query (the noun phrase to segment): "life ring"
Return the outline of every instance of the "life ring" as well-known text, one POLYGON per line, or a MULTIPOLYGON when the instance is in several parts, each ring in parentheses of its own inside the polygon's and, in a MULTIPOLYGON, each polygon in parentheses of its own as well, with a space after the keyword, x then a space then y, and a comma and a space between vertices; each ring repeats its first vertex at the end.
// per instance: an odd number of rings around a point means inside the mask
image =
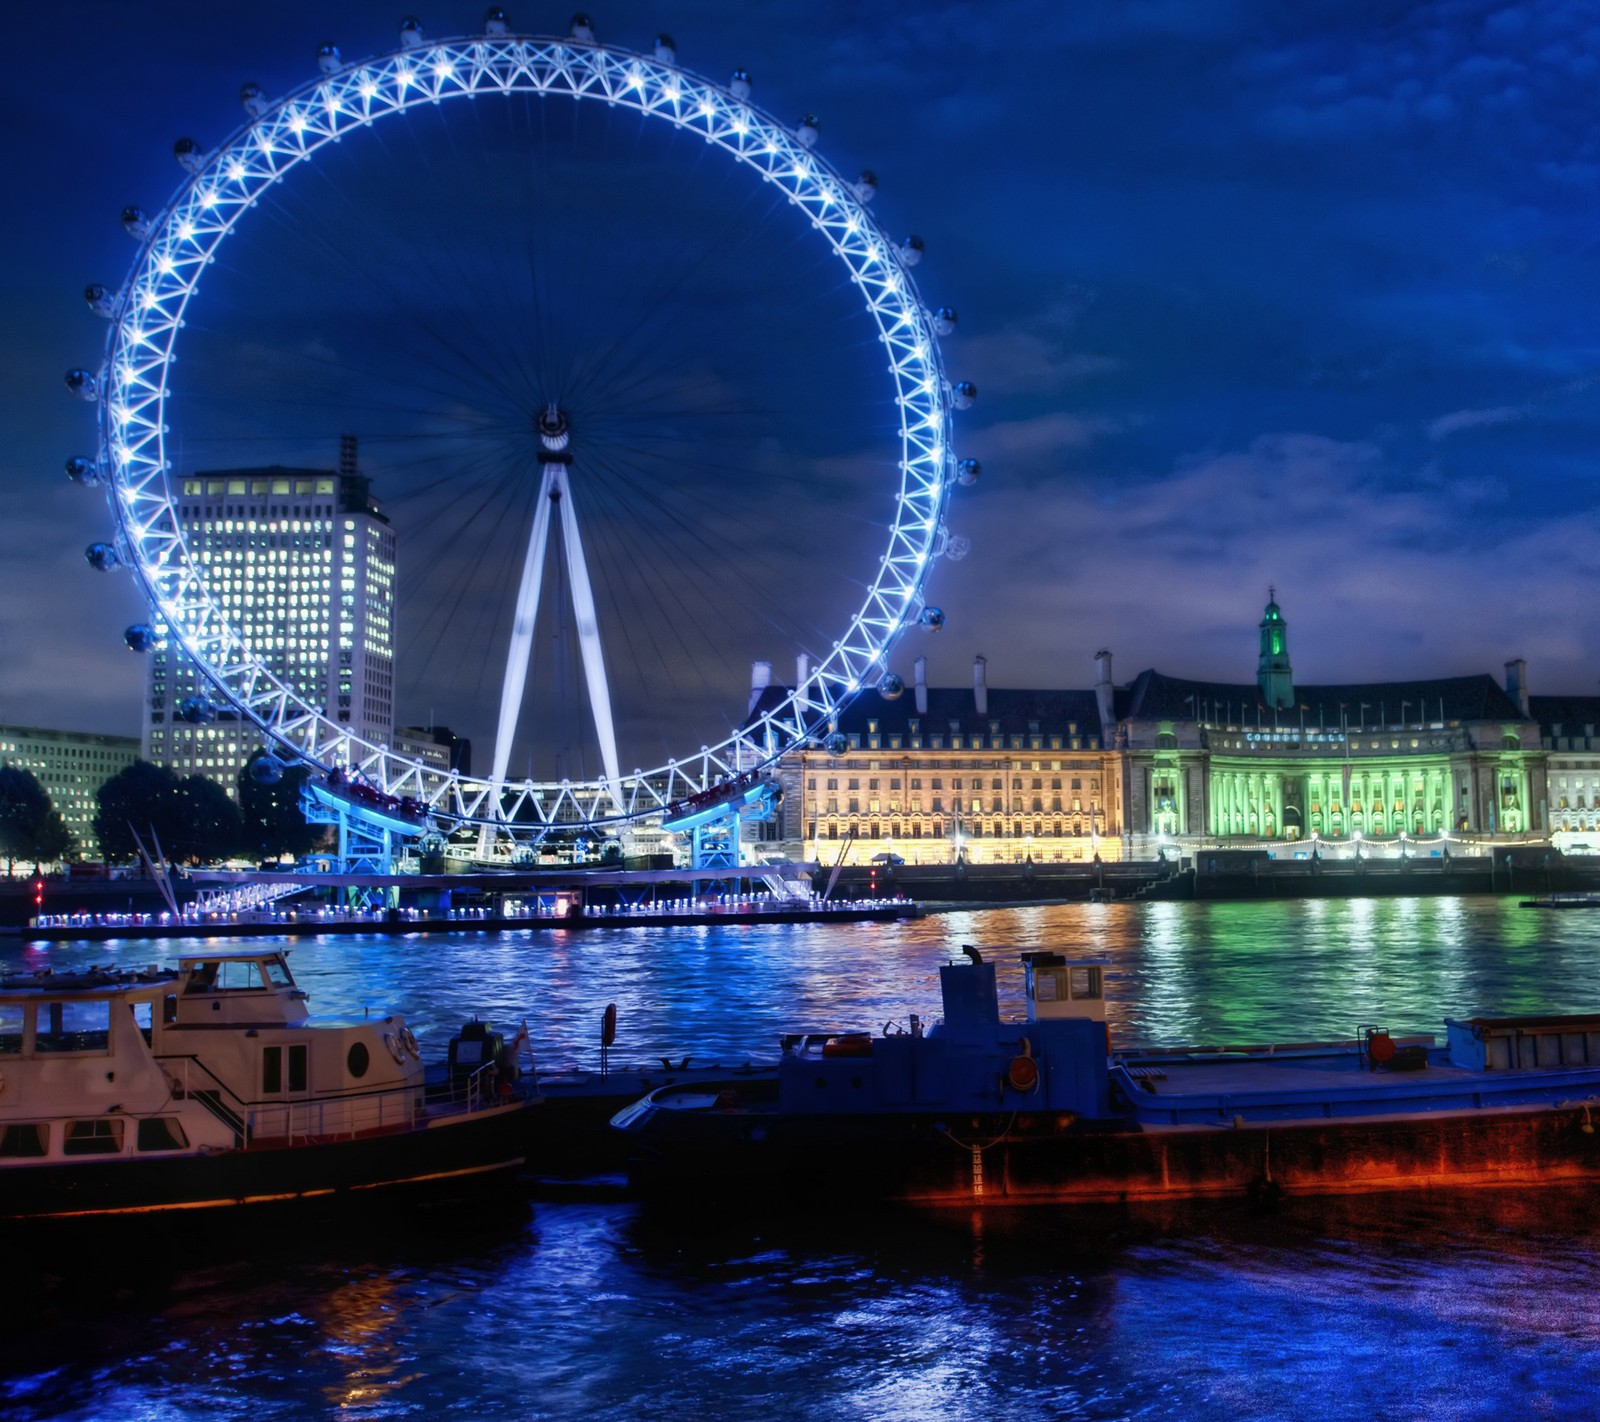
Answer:
POLYGON ((409 1027, 402 1027, 397 1035, 399 1042, 405 1053, 414 1059, 420 1059, 420 1050, 416 1039, 409 1027))
POLYGON ((1024 1054, 1013 1057, 1007 1069, 1006 1079, 1012 1089, 1024 1093, 1030 1093, 1038 1088, 1040 1077, 1038 1063, 1031 1055, 1024 1054))
POLYGON ((866 1033, 854 1033, 830 1037, 823 1044, 821 1055, 825 1058, 870 1056, 872 1052, 872 1037, 866 1033))
POLYGON ((397 1065, 404 1065, 406 1058, 404 1049, 398 1036, 393 1033, 383 1033, 383 1041, 397 1065))

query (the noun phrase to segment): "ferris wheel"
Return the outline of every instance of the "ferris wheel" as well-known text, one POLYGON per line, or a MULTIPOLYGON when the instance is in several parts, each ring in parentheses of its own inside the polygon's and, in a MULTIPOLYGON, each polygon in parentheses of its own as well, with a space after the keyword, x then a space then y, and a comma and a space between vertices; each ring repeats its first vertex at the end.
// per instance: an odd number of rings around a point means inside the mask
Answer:
MULTIPOLYGON (((911 277, 924 245, 888 237, 868 209, 878 188, 872 173, 847 180, 817 154, 818 124, 811 116, 786 126, 752 103, 751 79, 742 70, 723 86, 679 66, 672 41, 659 36, 651 54, 598 43, 585 15, 565 38, 514 34, 497 6, 479 36, 433 42, 406 19, 395 52, 346 64, 333 45, 318 52, 318 76, 275 101, 248 84, 241 94, 247 120, 214 150, 182 140, 182 185, 160 214, 124 210, 139 248, 129 276, 117 292, 94 286, 85 293, 96 312, 112 322, 99 370, 74 369, 67 386, 99 407, 99 450, 67 462, 76 482, 105 485, 116 537, 89 549, 89 562, 133 570, 155 614, 127 631, 128 645, 146 651, 160 635, 195 664, 216 701, 257 726, 282 756, 401 799, 448 823, 537 838, 557 827, 621 825, 743 777, 805 743, 843 750, 839 712, 864 693, 894 699, 904 691, 891 649, 907 629, 936 630, 945 620, 924 592, 932 564, 967 550, 946 522, 952 489, 978 480, 978 465, 952 449, 953 413, 972 404, 975 390, 946 378, 938 340, 956 329, 952 308, 926 306, 911 277), (278 277, 250 270, 284 252, 286 274, 309 250, 353 271, 376 294, 346 325, 426 368, 435 409, 369 380, 372 407, 401 412, 413 423, 395 437, 396 466, 429 441, 452 440, 446 474, 431 467, 413 482, 460 518, 457 543, 431 557, 434 580, 412 627, 425 628, 435 609, 477 601, 496 605, 476 632, 434 631, 431 646, 467 646, 497 672, 493 768, 486 775, 448 773, 343 723, 285 671, 256 629, 242 627, 216 572, 190 544, 180 504, 187 371, 242 365, 205 297, 220 285, 258 325, 274 320, 278 277), (638 754, 626 770, 610 708, 619 644, 657 642, 634 656, 666 666, 669 679, 688 661, 683 627, 634 636, 648 600, 682 611, 693 583, 718 607, 705 641, 743 616, 789 634, 778 613, 751 611, 763 549, 776 548, 801 509, 821 504, 828 547, 813 555, 851 593, 828 637, 811 625, 800 642, 793 685, 777 684, 666 753, 638 754), (742 404, 727 394, 728 370, 763 369, 786 334, 762 335, 773 311, 808 311, 807 283, 848 313, 853 333, 839 359, 808 356, 808 370, 833 383, 808 413, 805 437, 849 410, 878 427, 867 459, 853 445, 791 457, 781 419, 761 396, 742 404), (442 145, 445 210, 520 181, 533 196, 516 220, 495 212, 452 230, 454 248, 424 230, 412 258, 374 275, 366 247, 394 210, 363 212, 362 165, 384 154, 413 180, 418 160, 393 155, 405 143, 442 145), (568 152, 551 159, 555 108, 625 116, 635 125, 621 140, 647 209, 627 220, 637 232, 639 261, 614 262, 612 273, 586 273, 590 253, 617 250, 592 239, 570 207, 584 189, 591 133, 577 135, 568 152), (585 699, 591 752, 579 774, 515 773, 539 616, 563 615, 585 699), (722 209, 744 204, 710 252, 694 251, 704 215, 656 216, 715 158, 722 209), (721 340, 704 336, 723 297, 700 298, 686 321, 673 300, 730 267, 730 253, 763 249, 765 264, 744 284, 735 283, 721 340), (650 439, 669 451, 659 469, 724 463, 722 490, 688 514, 692 479, 668 479, 646 462, 650 439), (492 317, 477 336, 429 308, 445 289, 474 288, 492 317), (702 444, 698 427, 732 417, 747 447, 729 458, 702 444), (475 144, 494 151, 492 180, 456 178, 457 159, 475 144), (612 297, 623 335, 596 333, 611 289, 640 267, 637 292, 612 297), (524 271, 504 260, 535 229, 545 244, 524 271), (310 199, 325 204, 312 218, 294 186, 320 169, 329 177, 310 199), (755 216, 790 223, 777 240, 750 236, 755 216), (491 474, 484 494, 463 493, 474 458, 491 474), (451 593, 450 578, 483 577, 490 594, 451 593), (518 447, 489 461, 467 435, 518 447), (679 275, 653 269, 660 247, 677 253, 679 275), (618 528, 598 549, 585 518, 618 528), (859 397, 845 386, 870 371, 877 388, 859 397), (803 465, 799 497, 783 494, 783 479, 803 465), (553 254, 564 254, 569 272, 552 285, 553 254), (861 510, 840 493, 872 485, 861 510), (745 491, 746 508, 731 509, 727 489, 745 491), (856 566, 835 571, 835 555, 847 550, 856 566), (337 252, 341 222, 356 234, 337 252)), ((272 357, 250 352, 262 368, 267 408, 231 393, 213 401, 249 421, 230 450, 268 448, 290 415, 293 383, 271 384, 272 357)), ((282 339, 313 372, 316 399, 342 361, 303 332, 282 339)), ((804 602, 812 574, 792 561, 778 576, 773 605, 804 602)), ((416 547, 447 522, 439 502, 418 515, 416 547)), ((597 201, 602 216, 618 209, 615 191, 597 201)))

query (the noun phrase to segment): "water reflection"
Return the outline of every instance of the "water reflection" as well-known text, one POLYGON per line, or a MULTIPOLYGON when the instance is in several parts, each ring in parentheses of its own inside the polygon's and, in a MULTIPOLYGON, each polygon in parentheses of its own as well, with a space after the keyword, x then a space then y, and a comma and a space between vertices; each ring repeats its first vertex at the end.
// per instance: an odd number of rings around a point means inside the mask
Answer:
MULTIPOLYGON (((225 1221, 136 1250, 124 1236, 86 1257, 12 1257, 14 1320, 0 1335, 0 1412, 8 1418, 392 1417, 567 1418, 616 1413, 634 1418, 1175 1418, 1588 1416, 1600 1391, 1600 1215, 1590 1192, 1292 1205, 1268 1216, 1234 1205, 1129 1215, 1029 1211, 929 1220, 845 1210, 828 1199, 796 1218, 661 1216, 612 1199, 540 1200, 498 1218, 444 1211, 283 1232, 225 1221)), ((1497 899, 1070 906, 951 914, 899 925, 506 933, 298 940, 291 960, 321 1013, 403 1006, 433 1050, 473 1011, 502 1024, 528 1019, 545 1065, 597 1063, 600 1012, 615 1000, 622 1018, 618 1060, 689 1054, 728 1062, 770 1055, 784 1030, 866 1028, 938 1012, 937 968, 969 941, 999 955, 1003 1004, 1021 1014, 1021 976, 1010 949, 1049 947, 1109 961, 1118 1041, 1290 1040, 1349 1033, 1361 1021, 1437 1033, 1447 1013, 1600 1009, 1600 915, 1534 913, 1497 899)), ((168 959, 169 944, 8 947, 6 962, 30 967, 168 959)))

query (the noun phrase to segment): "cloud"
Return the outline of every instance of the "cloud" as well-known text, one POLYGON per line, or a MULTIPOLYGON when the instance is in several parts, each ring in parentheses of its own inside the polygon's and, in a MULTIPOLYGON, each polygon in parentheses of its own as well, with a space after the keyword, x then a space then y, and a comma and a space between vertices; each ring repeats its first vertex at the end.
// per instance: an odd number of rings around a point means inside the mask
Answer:
POLYGON ((1010 463, 1023 469, 1036 469, 1053 461, 1064 462, 1069 455, 1085 448, 1098 436, 1116 429, 1113 421, 1081 418, 1064 412, 1054 412, 1035 417, 997 423, 960 440, 957 447, 964 452, 969 445, 987 460, 1010 463))
POLYGON ((1012 327, 962 340, 958 348, 952 348, 952 360, 958 357, 962 373, 970 372, 982 389, 1002 390, 1009 396, 1045 394, 1060 395, 1080 381, 1121 371, 1125 364, 1120 358, 1066 349, 1063 336, 1034 329, 1012 327))
MULTIPOLYGON (((938 572, 937 596, 950 617, 933 669, 941 684, 960 684, 973 650, 990 656, 990 682, 1002 686, 1089 686, 1094 650, 1109 643, 1116 652, 1119 681, 1152 664, 1171 673, 1250 683, 1255 672, 1255 626, 1272 585, 1289 621, 1295 673, 1302 682, 1381 680, 1498 671, 1505 658, 1526 655, 1538 690, 1586 689, 1594 680, 1592 649, 1600 640, 1600 608, 1578 591, 1600 581, 1600 552, 1590 535, 1592 508, 1520 528, 1484 526, 1470 503, 1429 490, 1394 492, 1398 473, 1389 454, 1372 443, 1280 432, 1236 450, 1188 460, 1164 479, 1144 483, 1108 503, 1088 481, 1064 481, 1047 500, 997 481, 972 492, 988 504, 970 557, 938 572), (1001 637, 991 630, 975 645, 963 623, 995 605, 1017 612, 1001 637), (1529 619, 1527 608, 1561 608, 1560 617, 1529 619)), ((956 501, 949 523, 958 534, 968 529, 964 500, 956 501)))
POLYGON ((1503 406, 1486 409, 1464 409, 1440 417, 1430 422, 1427 427, 1427 435, 1430 440, 1438 441, 1462 430, 1506 424, 1528 418, 1528 410, 1517 406, 1503 406))

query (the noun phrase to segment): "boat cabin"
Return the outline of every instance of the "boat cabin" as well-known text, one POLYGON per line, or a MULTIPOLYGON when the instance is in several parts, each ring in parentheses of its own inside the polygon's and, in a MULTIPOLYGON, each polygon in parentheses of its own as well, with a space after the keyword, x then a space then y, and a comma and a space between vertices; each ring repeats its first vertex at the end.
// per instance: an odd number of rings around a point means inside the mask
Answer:
POLYGON ((1059 954, 1047 952, 1021 954, 1024 968, 1029 1021, 1074 1020, 1106 1021, 1103 964, 1091 962, 1071 962, 1059 954))
POLYGON ((180 984, 172 1022, 179 1027, 229 1025, 294 1025, 308 1018, 308 995, 296 985, 283 951, 242 949, 183 954, 178 959, 180 984))

